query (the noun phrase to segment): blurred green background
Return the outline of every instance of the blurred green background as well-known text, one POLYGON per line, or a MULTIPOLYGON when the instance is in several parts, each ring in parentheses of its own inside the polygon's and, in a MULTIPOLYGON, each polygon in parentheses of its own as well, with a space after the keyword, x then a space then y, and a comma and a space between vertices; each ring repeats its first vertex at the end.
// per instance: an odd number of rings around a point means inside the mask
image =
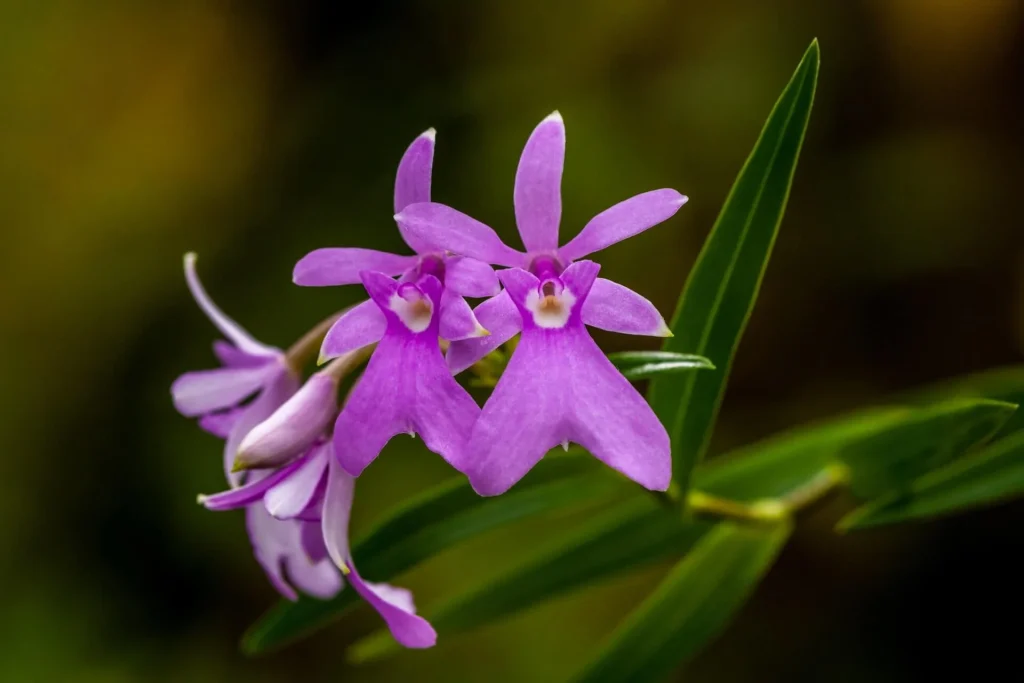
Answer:
MULTIPOLYGON (((669 314, 686 274, 767 114, 811 38, 820 38, 823 56, 818 96, 787 216, 735 368, 714 452, 930 380, 1021 360, 1024 233, 1020 229, 1024 103, 1024 4, 1015 0, 806 0, 498 2, 149 2, 4 0, 0 5, 0 427, 4 456, 0 461, 0 681, 47 681, 558 681, 577 668, 665 570, 664 565, 558 600, 475 634, 444 638, 438 648, 355 670, 344 665, 343 647, 379 624, 369 609, 276 656, 248 661, 235 651, 238 635, 277 598, 250 554, 240 514, 212 514, 195 505, 195 494, 221 488, 220 444, 173 411, 167 388, 177 373, 213 365, 209 344, 216 334, 194 305, 181 279, 181 254, 193 249, 213 298, 262 340, 283 347, 328 313, 361 297, 356 288, 309 290, 290 284, 291 265, 313 247, 349 245, 403 250, 390 214, 394 171, 404 147, 427 126, 438 128, 433 196, 493 225, 515 244, 510 192, 519 152, 534 124, 557 107, 568 122, 563 234, 571 236, 595 213, 637 192, 668 186, 690 195, 690 203, 668 223, 602 253, 605 274, 648 295, 669 314)), ((1019 628, 1000 625, 1021 595, 1019 566, 1024 506, 1010 505, 939 522, 837 538, 829 532, 846 500, 813 512, 733 628, 677 677, 690 681, 915 681, 969 667, 976 676, 1016 664, 1019 628)), ((414 588, 421 610, 487 577, 578 518, 562 515, 503 530, 429 562, 396 583, 414 588)), ((359 529, 409 494, 453 475, 439 459, 401 441, 361 479, 354 524, 359 529)), ((648 341, 601 334, 605 349, 652 347, 648 341)))

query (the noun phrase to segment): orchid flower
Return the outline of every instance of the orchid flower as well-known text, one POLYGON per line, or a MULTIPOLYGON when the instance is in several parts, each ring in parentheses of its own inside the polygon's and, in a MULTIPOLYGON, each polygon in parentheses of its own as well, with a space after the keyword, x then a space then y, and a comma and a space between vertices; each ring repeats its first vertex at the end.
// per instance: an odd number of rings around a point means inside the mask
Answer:
MULTIPOLYGON (((172 397, 179 412, 190 417, 198 416, 201 428, 225 440, 224 458, 226 474, 233 494, 273 480, 274 474, 265 470, 250 471, 246 486, 240 486, 242 473, 231 471, 239 445, 253 428, 268 418, 298 390, 299 380, 294 370, 290 369, 283 352, 258 342, 216 306, 205 291, 195 270, 196 254, 187 254, 184 263, 186 281, 196 301, 209 318, 231 343, 219 340, 214 345, 214 351, 225 367, 219 369, 186 373, 172 384, 172 397), (250 402, 243 404, 252 394, 258 394, 250 402)), ((315 544, 309 545, 310 523, 299 519, 284 521, 277 520, 261 505, 249 505, 246 509, 246 524, 255 555, 271 582, 282 595, 293 600, 297 598, 296 589, 315 596, 329 599, 341 589, 340 573, 315 544)))
MULTIPOLYGON (((381 272, 389 276, 401 276, 402 281, 415 282, 424 275, 433 275, 444 285, 439 306, 439 334, 450 341, 480 337, 489 334, 476 319, 464 297, 488 297, 499 293, 499 284, 492 268, 478 260, 450 254, 436 247, 433 240, 406 237, 405 241, 417 255, 407 256, 360 248, 322 248, 309 253, 295 265, 292 281, 302 286, 327 286, 356 284, 361 282, 360 274, 365 271, 381 272)), ((329 331, 322 345, 321 362, 378 341, 384 334, 387 324, 386 318, 372 301, 367 300, 347 311, 329 331)), ((399 165, 394 192, 394 206, 396 213, 413 203, 430 201, 431 175, 436 132, 431 128, 419 136, 407 149, 399 165)))

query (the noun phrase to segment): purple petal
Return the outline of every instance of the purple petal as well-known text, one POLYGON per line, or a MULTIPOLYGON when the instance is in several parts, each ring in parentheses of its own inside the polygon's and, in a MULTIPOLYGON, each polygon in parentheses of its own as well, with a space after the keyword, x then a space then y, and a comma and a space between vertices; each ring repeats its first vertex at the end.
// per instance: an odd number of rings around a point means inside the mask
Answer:
POLYGON ((267 363, 267 355, 253 355, 240 350, 232 344, 223 340, 214 340, 213 345, 214 353, 222 365, 229 367, 253 367, 267 363))
MULTIPOLYGON (((407 149, 400 163, 396 177, 394 197, 394 210, 397 214, 410 204, 431 201, 431 178, 436 132, 432 128, 419 135, 407 149)), ((406 238, 407 243, 418 255, 433 251, 431 244, 413 239, 411 242, 406 238)))
MULTIPOLYGON (((301 592, 323 600, 330 599, 343 588, 343 582, 339 571, 330 560, 325 558, 315 559, 308 555, 301 543, 301 528, 297 534, 300 538, 298 549, 290 549, 285 561, 285 567, 288 578, 301 592)), ((309 524, 302 522, 279 522, 283 524, 309 524)))
POLYGON ((387 319, 376 303, 370 299, 349 309, 333 324, 323 341, 320 354, 320 363, 379 341, 387 328, 387 319))
POLYGON ((518 309, 505 290, 499 294, 478 305, 474 311, 475 318, 490 332, 489 336, 453 342, 449 347, 446 359, 451 373, 456 374, 466 369, 505 343, 522 329, 522 319, 518 309))
POLYGON ((209 510, 214 511, 226 511, 248 506, 263 500, 264 495, 273 487, 285 481, 307 463, 309 459, 302 459, 274 471, 263 471, 253 474, 247 484, 216 494, 199 496, 199 503, 209 510))
POLYGON ((416 614, 411 592, 385 584, 365 582, 358 574, 353 566, 348 578, 351 585, 380 615, 384 619, 396 641, 407 648, 431 648, 436 642, 436 632, 428 621, 416 614))
POLYGON ((571 401, 566 404, 571 412, 569 440, 580 445, 606 464, 649 489, 663 491, 668 488, 671 478, 671 452, 668 434, 646 401, 611 363, 583 328, 563 331, 568 341, 565 357, 561 362, 567 366, 567 377, 571 385, 571 401))
MULTIPOLYGON (((349 523, 354 493, 354 485, 355 479, 344 470, 336 457, 328 457, 328 474, 327 487, 323 505, 322 520, 323 541, 330 557, 338 567, 346 567, 350 562, 349 523)), ((329 451, 328 456, 334 456, 329 451)))
POLYGON ((311 562, 319 562, 325 559, 329 559, 329 555, 323 537, 320 519, 314 522, 301 522, 301 541, 304 552, 311 562))
POLYGON ((444 287, 464 297, 489 297, 497 295, 501 289, 496 275, 491 267, 487 263, 471 258, 459 256, 453 256, 445 259, 445 270, 444 287))
POLYGON ((278 373, 268 381, 261 392, 251 403, 244 407, 226 440, 224 454, 225 473, 232 486, 237 486, 244 476, 244 472, 231 472, 240 443, 252 428, 265 420, 299 389, 299 379, 282 365, 278 365, 278 373))
POLYGON ((502 494, 523 477, 549 450, 565 441, 569 434, 565 418, 571 390, 566 377, 567 366, 562 355, 571 349, 556 343, 564 337, 561 330, 552 331, 534 329, 524 332, 506 368, 473 427, 464 449, 465 470, 473 487, 481 495, 488 496, 502 494))
POLYGON ((257 367, 223 368, 185 373, 176 380, 171 387, 172 399, 177 410, 185 416, 192 417, 236 406, 249 396, 259 390, 280 366, 277 362, 272 361, 257 367))
POLYGON ((329 561, 314 561, 306 554, 302 541, 303 531, 302 522, 277 520, 266 512, 262 505, 249 506, 246 512, 247 526, 255 555, 271 582, 282 595, 291 600, 298 599, 292 584, 303 592, 324 599, 331 597, 341 589, 342 585, 340 574, 329 561))
POLYGON ((253 427, 241 442, 236 458, 238 463, 248 469, 280 466, 302 453, 321 436, 336 414, 338 406, 338 379, 328 372, 321 372, 310 377, 300 390, 291 397, 265 420, 253 427))
POLYGON ((311 252, 298 261, 293 271, 293 283, 304 286, 328 286, 354 284, 360 283, 359 272, 367 270, 377 271, 396 276, 417 264, 417 257, 392 254, 375 250, 356 248, 323 248, 311 252))
POLYGON ((533 131, 522 153, 516 174, 514 190, 514 206, 518 228, 527 252, 554 251, 558 246, 558 234, 561 215, 561 196, 560 191, 565 151, 565 129, 561 115, 556 111, 543 120, 533 131))
POLYGON ((389 332, 382 340, 371 358, 361 379, 352 391, 335 425, 334 444, 340 463, 352 476, 358 476, 376 457, 393 436, 403 433, 419 433, 428 448, 452 463, 458 455, 459 447, 480 410, 470 396, 452 377, 441 355, 436 339, 427 334, 402 334, 389 332))
POLYGON ((567 267, 560 276, 563 283, 575 296, 577 300, 585 302, 597 277, 600 267, 596 262, 584 260, 573 263, 567 267))
POLYGON ((279 350, 261 343, 257 341, 234 321, 223 313, 220 308, 213 303, 199 280, 195 267, 197 257, 195 253, 187 253, 184 258, 184 267, 186 282, 196 302, 211 321, 238 349, 247 354, 258 356, 276 356, 280 354, 279 350))
POLYGON ((575 238, 558 250, 559 256, 566 261, 571 261, 601 250, 609 246, 646 230, 666 220, 675 214, 688 198, 671 189, 661 189, 638 195, 617 204, 594 217, 575 238))
POLYGON ((315 498, 320 482, 324 475, 328 462, 327 452, 329 448, 326 444, 314 448, 310 454, 292 474, 269 489, 263 498, 263 503, 270 514, 279 519, 287 519, 299 516, 315 498))
POLYGON ((251 505, 246 510, 246 525, 255 557, 264 570, 271 583, 280 594, 287 599, 293 601, 298 600, 298 595, 286 579, 284 573, 284 559, 288 545, 288 529, 286 525, 295 525, 299 523, 290 521, 283 522, 274 518, 260 505, 251 505))
POLYGON ((396 292, 400 283, 382 273, 373 271, 365 271, 360 274, 360 278, 364 287, 371 298, 371 302, 375 303, 382 314, 386 315, 386 311, 390 310, 390 299, 396 292))
POLYGON ((451 341, 485 337, 490 333, 477 320, 468 303, 460 296, 445 288, 441 298, 441 310, 439 326, 439 333, 442 338, 451 341))
POLYGON ((671 332, 662 316, 650 301, 631 290, 619 284, 599 277, 595 282, 582 307, 582 320, 587 325, 609 331, 630 334, 663 337, 671 336, 671 332))
POLYGON ((217 437, 222 439, 226 439, 244 412, 245 408, 239 407, 215 413, 211 413, 201 416, 198 421, 200 428, 217 437))
POLYGON ((536 289, 540 285, 540 281, 537 277, 525 270, 518 268, 510 268, 498 271, 497 275, 504 286, 506 292, 512 301, 519 302, 515 305, 521 306, 531 291, 536 289))
POLYGON ((525 256, 505 245, 494 230, 480 222, 443 204, 430 202, 409 205, 394 217, 405 239, 421 241, 452 252, 492 264, 511 266, 524 264, 525 256))

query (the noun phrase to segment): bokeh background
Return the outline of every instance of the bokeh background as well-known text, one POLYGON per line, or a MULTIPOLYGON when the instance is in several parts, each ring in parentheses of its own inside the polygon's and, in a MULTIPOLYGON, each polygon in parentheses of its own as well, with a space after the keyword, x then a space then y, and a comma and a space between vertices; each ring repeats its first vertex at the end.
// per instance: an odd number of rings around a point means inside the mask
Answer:
MULTIPOLYGON (((290 284, 292 264, 321 245, 403 249, 390 216, 393 173, 405 146, 426 127, 438 128, 434 198, 460 207, 515 240, 510 192, 519 151, 533 125, 557 107, 568 123, 563 232, 571 236, 591 215, 637 192, 668 186, 690 195, 690 203, 670 222, 603 253, 604 273, 646 294, 669 313, 705 235, 773 103, 812 37, 820 38, 823 57, 819 91, 788 211, 759 302, 738 356, 714 452, 929 381, 1022 360, 1022 138, 1024 134, 1024 4, 1015 0, 805 0, 497 2, 152 2, 4 0, 0 5, 0 418, 0 681, 129 681, 558 681, 577 668, 665 571, 661 565, 552 602, 480 632, 446 639, 434 650, 355 670, 343 663, 344 646, 379 625, 368 609, 276 656, 246 661, 235 649, 241 631, 277 598, 249 553, 240 514, 212 514, 195 505, 195 494, 221 488, 220 445, 172 410, 167 386, 179 372, 211 366, 214 331, 192 303, 181 278, 181 255, 193 249, 213 297, 261 340, 285 347, 316 321, 360 295, 354 288, 309 291, 290 284)), ((828 531, 848 501, 814 512, 729 632, 678 675, 687 681, 916 681, 968 667, 978 676, 1018 663, 1022 505, 1012 504, 944 521, 839 538, 828 531)), ((401 577, 424 609, 487 577, 577 519, 551 517, 489 535, 401 577)), ((403 497, 452 475, 439 459, 400 444, 361 479, 355 524, 362 528, 403 497)), ((606 334, 598 340, 610 350, 651 344, 606 334)))

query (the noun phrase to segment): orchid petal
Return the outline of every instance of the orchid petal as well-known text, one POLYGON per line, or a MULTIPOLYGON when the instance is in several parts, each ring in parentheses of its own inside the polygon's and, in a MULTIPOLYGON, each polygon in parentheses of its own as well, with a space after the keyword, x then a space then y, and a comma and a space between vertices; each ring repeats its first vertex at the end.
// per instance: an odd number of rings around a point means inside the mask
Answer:
MULTIPOLYGON (((431 178, 436 132, 432 127, 417 137, 405 152, 399 165, 396 177, 394 197, 394 210, 397 214, 410 204, 431 201, 431 178)), ((429 243, 414 239, 410 240, 404 234, 407 244, 419 255, 433 251, 429 243)))
POLYGON ((490 332, 488 336, 452 342, 447 353, 446 359, 451 373, 457 374, 469 367, 508 341, 522 329, 522 319, 518 309, 504 289, 500 294, 479 304, 474 310, 475 318, 490 332))
POLYGON ((314 448, 312 452, 292 474, 269 489, 263 499, 263 503, 270 514, 279 519, 285 519, 297 517, 303 513, 316 496, 318 487, 323 476, 329 459, 327 455, 328 445, 321 445, 314 448))
POLYGON ((201 416, 198 421, 200 428, 217 437, 222 439, 226 439, 235 425, 241 417, 246 408, 238 407, 214 413, 209 413, 201 416))
POLYGON ((544 331, 524 332, 506 368, 473 427, 464 449, 465 470, 475 491, 481 495, 488 496, 502 494, 518 481, 551 449, 565 441, 568 435, 565 414, 570 387, 564 376, 566 367, 561 354, 569 350, 552 346, 547 340, 559 340, 563 335, 544 331))
POLYGON ((328 451, 328 462, 327 487, 323 503, 322 522, 323 541, 334 564, 342 568, 347 567, 350 561, 349 524, 354 493, 355 479, 344 470, 332 452, 328 451))
POLYGON ((426 333, 417 335, 389 333, 381 341, 369 362, 360 381, 352 391, 335 425, 334 444, 338 459, 347 472, 356 477, 373 461, 391 438, 402 433, 420 433, 427 447, 453 464, 463 439, 479 412, 477 405, 464 389, 455 382, 443 360, 435 338, 426 333))
POLYGON ((255 355, 242 351, 231 343, 223 340, 218 339, 213 342, 213 347, 214 353, 223 366, 230 367, 253 367, 265 364, 269 358, 265 355, 255 355))
MULTIPOLYGON (((301 592, 322 600, 330 599, 340 591, 344 585, 340 572, 326 556, 316 558, 308 554, 305 547, 302 543, 302 528, 297 533, 299 540, 299 548, 291 548, 289 553, 285 560, 285 568, 288 578, 301 592)), ((291 524, 298 524, 307 525, 312 523, 292 521, 291 524)), ((284 524, 290 522, 278 522, 284 524)), ((314 529, 316 524, 312 522, 314 529)))
POLYGON ((303 523, 291 520, 283 521, 275 519, 260 504, 248 507, 246 517, 247 527, 256 558, 277 590, 285 597, 293 601, 298 598, 292 584, 304 592, 319 598, 326 599, 337 593, 343 586, 339 572, 327 561, 312 561, 305 552, 302 541, 303 523))
POLYGON ((441 298, 441 308, 439 326, 439 333, 442 338, 453 341, 475 338, 485 337, 490 333, 478 321, 468 303, 460 296, 445 288, 441 298))
POLYGON ((190 252, 184 256, 184 268, 187 285, 196 302, 214 325, 232 342, 242 351, 248 354, 258 356, 277 356, 281 351, 257 341, 246 331, 233 320, 226 315, 210 298, 198 277, 195 266, 197 255, 190 252))
POLYGON ((213 511, 225 511, 245 507, 262 501, 264 496, 270 489, 286 480, 299 470, 308 460, 302 459, 274 471, 261 471, 253 475, 245 485, 215 494, 199 496, 198 501, 207 509, 213 511))
POLYGON ((268 418, 299 389, 299 380, 296 375, 282 365, 278 365, 276 374, 266 381, 263 389, 252 402, 245 406, 232 427, 225 442, 224 465, 226 475, 232 486, 237 486, 244 476, 244 472, 233 472, 235 457, 241 442, 251 429, 268 418))
POLYGON ((499 270, 497 274, 507 293, 513 302, 523 302, 526 298, 531 290, 535 290, 541 284, 539 279, 531 273, 520 268, 508 268, 510 269, 499 270))
POLYGON ((407 648, 431 648, 436 642, 437 633, 426 619, 415 614, 412 594, 408 590, 381 583, 371 583, 363 580, 353 566, 348 578, 353 589, 377 611, 384 620, 396 641, 407 648))
POLYGON ((304 286, 327 286, 356 284, 360 282, 359 272, 367 270, 379 271, 395 277, 417 264, 417 256, 403 256, 375 250, 358 248, 322 248, 311 252, 298 261, 293 270, 293 283, 304 286))
POLYGON ((598 278, 595 282, 582 307, 582 320, 586 325, 613 332, 661 337, 671 336, 671 332, 661 314, 650 301, 628 288, 606 279, 598 278))
POLYGON ((561 214, 561 183, 565 151, 565 127, 561 116, 557 111, 546 118, 534 129, 522 153, 516 173, 514 189, 514 205, 517 225, 527 253, 557 250, 559 225, 561 214))
POLYGON ((379 341, 387 327, 386 317, 377 305, 371 300, 367 300, 349 309, 330 328, 323 341, 320 353, 320 363, 379 341))
POLYGON ((505 245, 494 230, 482 223, 446 205, 430 202, 409 205, 395 216, 401 231, 407 241, 411 239, 428 243, 437 248, 446 250, 491 264, 511 266, 517 266, 524 262, 526 256, 505 245))
POLYGON ((592 261, 584 260, 573 263, 567 267, 559 277, 563 283, 574 295, 578 301, 585 301, 588 297, 592 287, 596 280, 600 268, 599 264, 592 261))
POLYGON ((279 365, 273 361, 257 367, 223 368, 185 373, 173 382, 171 389, 174 405, 181 414, 192 417, 236 406, 249 396, 259 390, 279 365))
POLYGON ((253 427, 241 442, 236 458, 240 468, 264 468, 282 465, 303 452, 319 438, 335 416, 337 411, 338 378, 327 372, 321 372, 314 375, 291 397, 265 420, 253 427))
POLYGON ((640 233, 666 220, 675 214, 688 198, 671 189, 661 189, 634 196, 607 209, 590 220, 580 233, 558 251, 559 256, 566 261, 576 260, 640 233))
MULTIPOLYGON (((301 522, 301 542, 303 550, 311 562, 317 563, 325 559, 330 559, 324 542, 319 513, 317 521, 301 522)), ((333 562, 328 563, 333 567, 333 562)))
POLYGON ((569 440, 580 445, 606 464, 649 489, 663 491, 668 488, 671 478, 671 453, 669 436, 647 402, 611 363, 585 330, 581 328, 564 332, 571 347, 560 361, 566 365, 566 377, 571 387, 571 400, 566 404, 571 412, 569 440))
POLYGON ((496 275, 491 266, 484 262, 476 259, 459 256, 453 256, 445 259, 445 269, 444 286, 457 294, 467 297, 490 297, 498 294, 501 289, 496 275))

